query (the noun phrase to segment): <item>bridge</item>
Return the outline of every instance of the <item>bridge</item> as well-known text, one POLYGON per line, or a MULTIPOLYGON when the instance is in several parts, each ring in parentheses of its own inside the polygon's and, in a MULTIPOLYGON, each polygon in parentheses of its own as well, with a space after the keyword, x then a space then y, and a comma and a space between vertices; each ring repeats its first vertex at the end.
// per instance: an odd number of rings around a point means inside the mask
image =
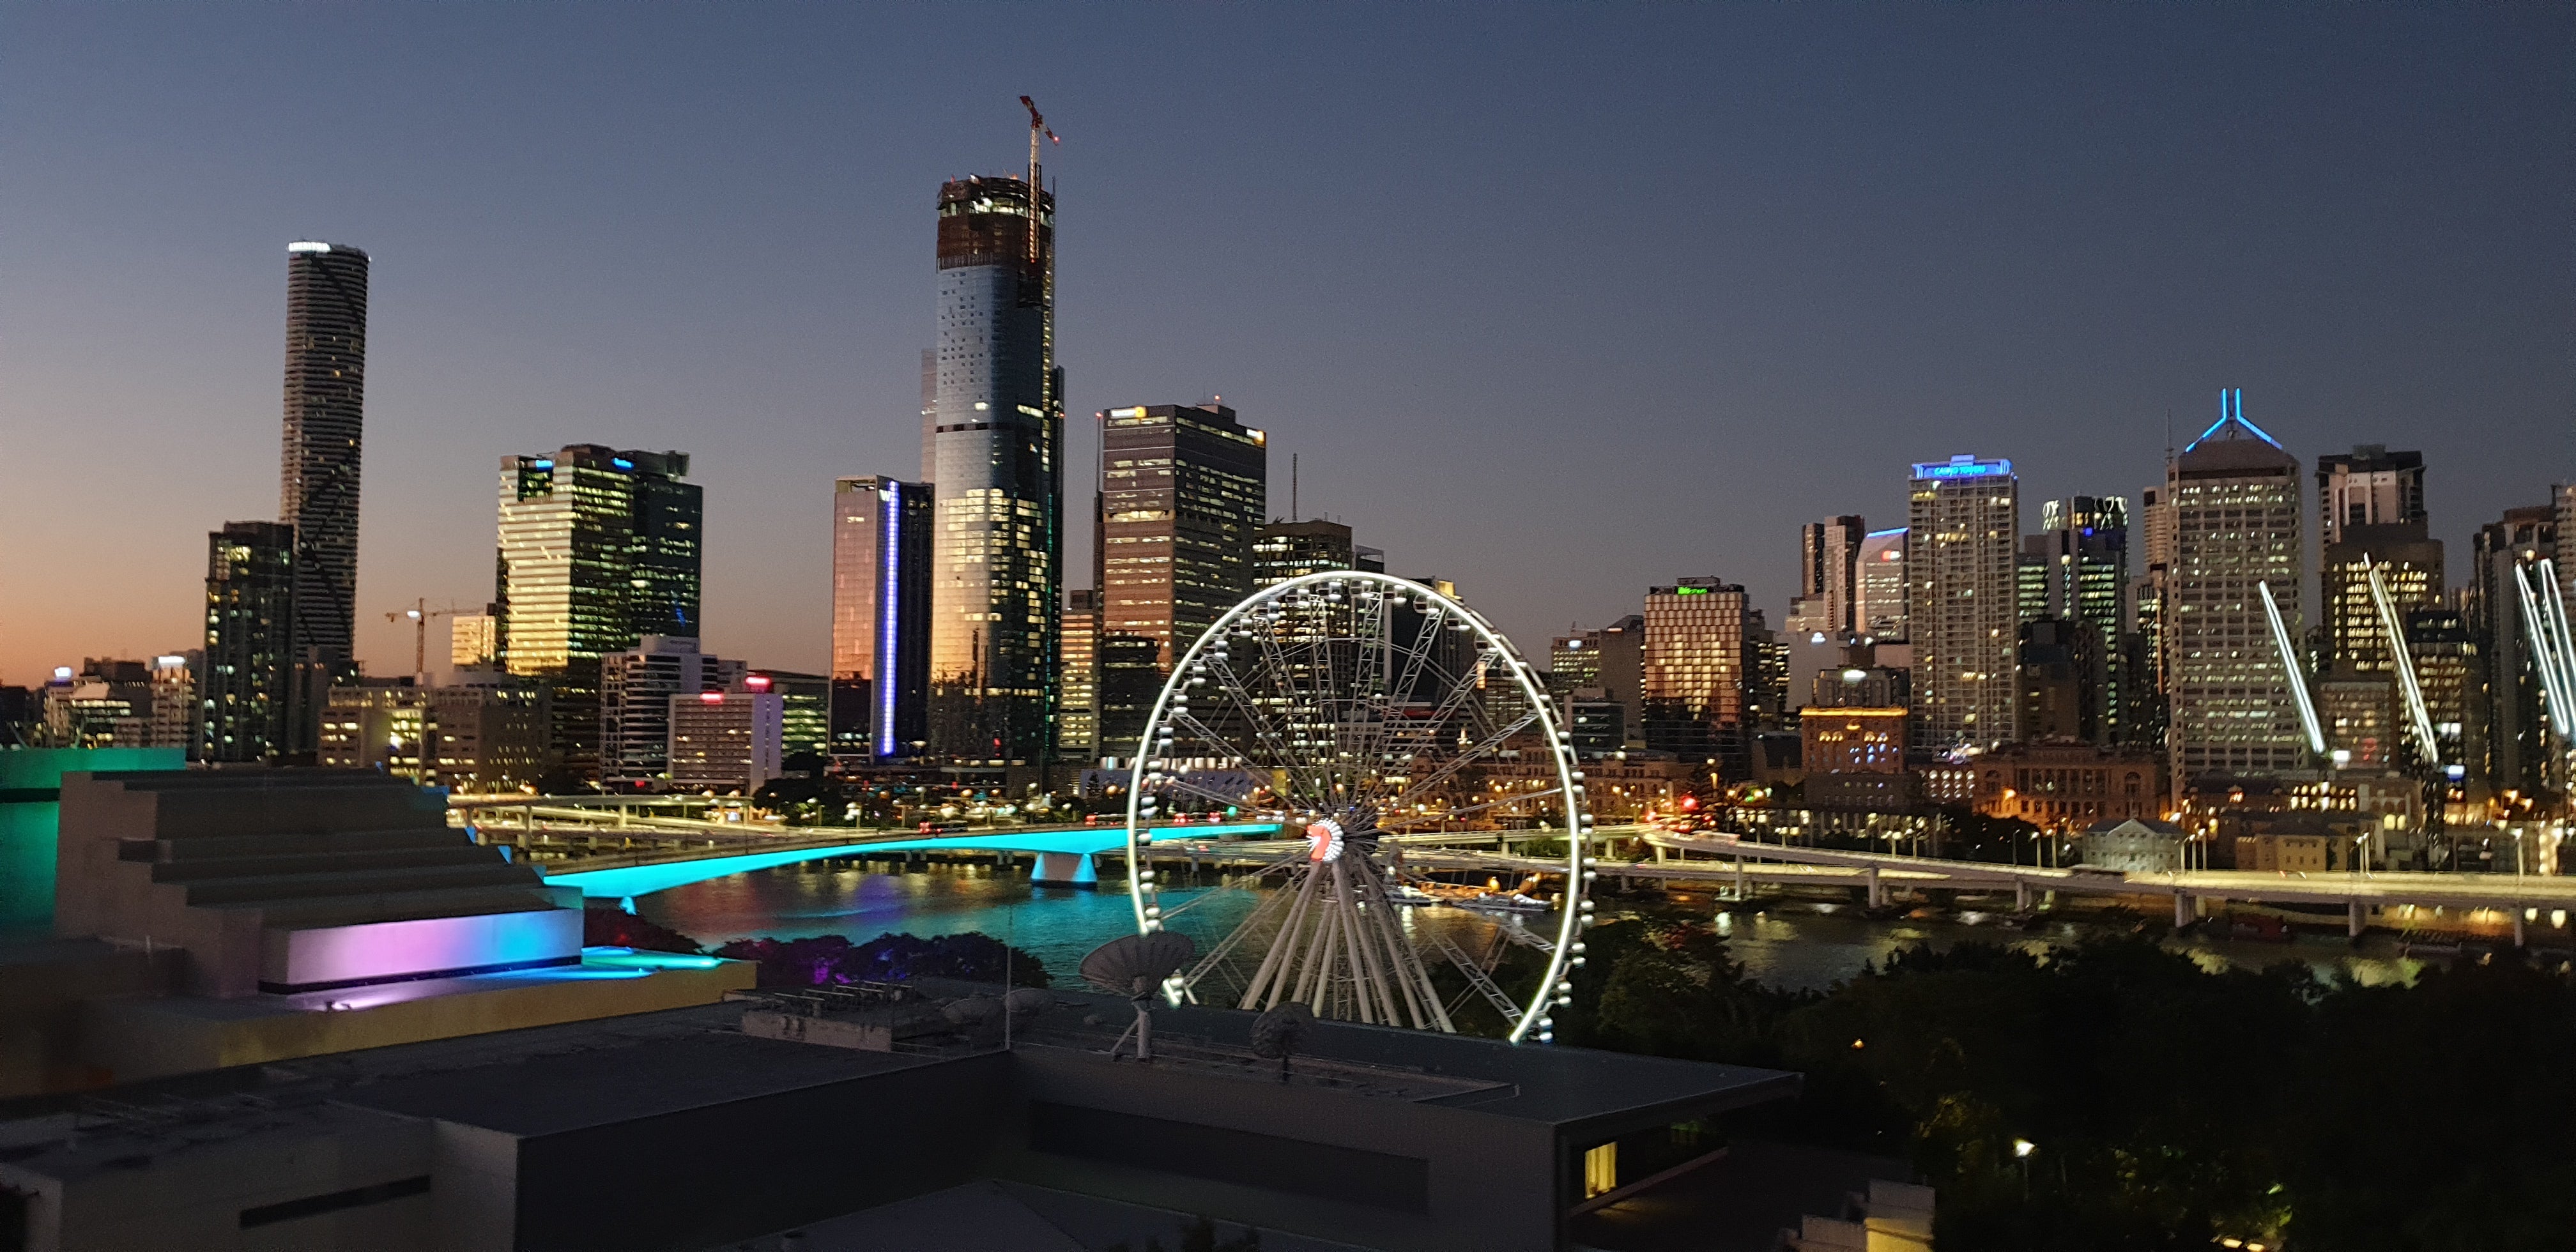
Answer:
MULTIPOLYGON (((706 880, 807 861, 898 856, 932 852, 1031 854, 1037 859, 1033 882, 1086 887, 1097 883, 1096 856, 1125 848, 1128 839, 1123 824, 981 831, 925 837, 892 834, 872 839, 818 837, 810 828, 776 836, 764 847, 758 838, 728 841, 710 849, 685 848, 614 858, 616 863, 547 873, 548 884, 577 886, 586 898, 610 898, 630 902, 634 897, 706 880)), ((1241 823, 1153 827, 1146 832, 1148 842, 1264 838, 1281 832, 1279 823, 1241 823)))
MULTIPOLYGON (((2013 892, 2015 912, 2029 912, 2036 900, 2059 893, 2108 897, 2169 897, 2176 926, 2189 925, 2226 901, 2344 911, 2349 935, 2360 936, 2374 913, 2412 907, 2458 911, 2495 910, 2508 918, 2516 946, 2525 944, 2528 925, 2546 915, 2554 928, 2576 907, 2576 878, 2388 871, 2294 874, 2214 870, 2132 873, 2007 864, 1765 843, 1723 834, 1678 835, 1630 825, 1598 828, 1599 838, 1641 840, 1652 856, 1623 863, 1603 861, 1594 872, 1624 880, 1696 884, 1749 900, 1756 885, 1850 889, 1875 908, 1888 905, 1891 892, 1919 890, 2013 892)), ((733 823, 725 838, 679 840, 684 846, 589 859, 547 876, 551 884, 578 886, 586 897, 625 900, 695 882, 803 862, 967 852, 1035 857, 1034 882, 1087 887, 1098 883, 1097 857, 1125 851, 1122 825, 1059 826, 919 836, 895 832, 869 838, 809 827, 755 835, 733 823)), ((1393 836, 1407 866, 1418 870, 1543 876, 1561 874, 1563 861, 1515 854, 1508 845, 1521 839, 1560 836, 1560 831, 1511 831, 1393 836), (1497 852, 1462 846, 1477 843, 1501 845, 1497 852)), ((1267 864, 1292 847, 1278 822, 1153 827, 1147 839, 1176 859, 1267 864)))

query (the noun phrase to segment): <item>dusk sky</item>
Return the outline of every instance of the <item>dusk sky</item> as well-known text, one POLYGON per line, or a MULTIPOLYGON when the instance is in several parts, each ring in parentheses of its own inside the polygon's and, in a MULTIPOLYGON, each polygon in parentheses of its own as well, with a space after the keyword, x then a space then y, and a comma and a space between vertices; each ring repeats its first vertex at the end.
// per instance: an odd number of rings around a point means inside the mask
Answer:
POLYGON ((2209 424, 2223 386, 2303 460, 2368 441, 2424 451, 2433 519, 2459 580, 2474 527, 2576 475, 2576 7, 2530 6, 1625 6, 17 5, 0 18, 0 682, 28 684, 85 656, 151 656, 198 639, 207 530, 277 514, 286 242, 318 237, 373 255, 358 648, 374 673, 408 672, 412 632, 383 618, 418 598, 477 607, 491 596, 497 459, 583 441, 690 452, 706 492, 706 647, 759 664, 818 670, 827 663, 828 507, 834 475, 919 472, 918 356, 933 334, 932 206, 941 179, 1021 166, 1028 92, 1064 140, 1047 154, 1060 201, 1060 357, 1069 374, 1068 582, 1086 586, 1096 409, 1220 396, 1272 436, 1272 513, 1288 512, 1289 454, 1303 456, 1303 512, 1346 520, 1402 574, 1446 577, 1537 658, 1551 632, 1635 612, 1648 584, 1708 574, 1747 584, 1777 625, 1790 595, 1797 523, 1840 512, 1901 525, 1907 462, 1970 452, 2015 460, 2025 498, 2136 492, 2161 478, 2161 449, 2209 424))

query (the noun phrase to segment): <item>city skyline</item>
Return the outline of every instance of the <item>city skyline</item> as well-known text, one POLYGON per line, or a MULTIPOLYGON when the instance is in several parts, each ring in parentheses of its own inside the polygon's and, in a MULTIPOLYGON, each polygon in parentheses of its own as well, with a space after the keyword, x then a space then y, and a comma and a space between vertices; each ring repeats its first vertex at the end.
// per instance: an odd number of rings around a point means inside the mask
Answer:
MULTIPOLYGON (((1303 460, 1304 514, 1342 517, 1405 571, 1450 578, 1528 651, 1572 621, 1598 627, 1636 610, 1645 586, 1709 574, 1741 585, 1778 625, 1793 588, 1790 531, 1819 514, 1901 518, 1902 465, 1971 450, 2014 459, 2033 499, 2139 490, 2160 480, 2163 449, 2202 426, 2212 390, 2244 387, 2252 414, 2304 462, 2368 441, 2424 450, 2435 534, 2457 555, 2477 528, 2571 475, 2563 353, 2524 350, 2565 319, 2501 266, 2564 198, 2566 175, 2494 166, 2510 142, 2434 154, 2473 115, 2496 125, 2567 91, 2515 79, 2347 121, 2323 118, 2317 98, 2265 97, 2262 119, 2349 154, 2371 137, 2414 136, 2366 166, 2383 198, 2454 215, 2400 214, 2415 250, 2360 266, 2332 248, 2214 271, 2232 281, 2195 292, 2240 339, 2180 325, 2208 314, 2167 286, 2104 281, 2089 292, 2001 280, 1960 267, 1999 241, 1983 237, 1916 255, 1899 285, 1917 299, 1986 301, 2000 324, 1981 334, 1874 323, 1831 335, 1765 294, 1784 268, 1844 265, 1946 216, 1866 212, 1835 240, 1798 239, 1743 200, 1821 195, 1857 170, 1760 163, 1709 212, 1738 227, 1717 266, 1751 269, 1687 336, 1605 347, 1637 315, 1602 303, 1650 292, 1651 275, 1622 263, 1575 275, 1583 250, 1548 246, 1533 215, 1581 190, 1647 177, 1701 178, 1687 147, 1614 174, 1545 127, 1511 168, 1511 197, 1461 227, 1519 261, 1514 280, 1571 290, 1562 320, 1467 316, 1415 292, 1445 267, 1298 278, 1299 255, 1227 260, 1217 246, 1283 230, 1321 250, 1359 229, 1344 211, 1273 181, 1200 127, 1140 114, 1053 68, 1021 80, 1073 135, 1049 166, 1066 195, 1066 409, 1226 398, 1303 460), (1676 369, 1804 336, 1805 350, 1706 396, 1707 440, 1619 415, 1672 407, 1588 398, 1603 376, 1670 386, 1676 369), (1245 215, 1137 210, 1131 190, 1211 172, 1273 192, 1245 215), (1576 497, 1618 502, 1635 537, 1597 559, 1615 523, 1511 506, 1572 478, 1576 497), (2506 197, 2501 239, 2462 239, 2444 170, 2506 197), (1196 332, 1119 311, 1147 293, 1191 293, 1196 332), (2043 336, 2055 356, 2010 342, 2053 306, 2089 330, 2043 336), (1392 295, 1410 315, 1336 326, 1323 310, 1392 295), (1504 360, 1571 330, 1555 369, 1504 360), (1333 345, 1356 361, 1363 384, 1303 363, 1333 345), (2445 328, 2466 299, 2525 315, 2445 328), (1877 357, 1861 383, 1831 377, 1822 356, 1877 357), (1148 257, 1142 238, 1179 230, 1189 243, 1148 257), (2304 315, 2261 330, 2263 310, 2293 306, 2304 315), (1746 454, 1779 473, 1737 474, 1746 454)), ((716 388, 685 380, 733 341, 710 320, 657 330, 565 295, 525 291, 478 267, 503 254, 571 291, 601 280, 637 237, 593 191, 641 168, 610 160, 444 231, 394 209, 385 172, 299 171, 277 205, 198 166, 169 178, 210 180, 211 227, 147 214, 74 224, 75 180, 30 177, 11 197, 25 229, 0 249, 31 298, 8 313, 9 377, 0 420, 40 463, 80 464, 106 446, 143 448, 130 506, 105 517, 77 507, 76 474, 41 475, 22 496, 28 541, 0 564, 0 582, 37 588, 60 562, 91 572, 95 595, 0 603, 0 682, 31 683, 86 656, 153 656, 202 633, 204 534, 222 519, 265 516, 274 497, 276 248, 293 239, 331 239, 373 254, 366 515, 356 604, 359 655, 375 674, 408 673, 412 631, 380 610, 488 598, 491 458, 582 439, 695 450, 708 497, 708 650, 799 670, 827 669, 830 480, 911 464, 918 433, 905 392, 931 329, 920 224, 930 182, 1017 166, 1018 112, 1002 90, 983 102, 861 129, 896 160, 858 203, 799 193, 752 237, 701 211, 708 248, 615 287, 666 302, 694 292, 735 313, 766 299, 867 327, 866 346, 756 360, 767 381, 715 368, 716 388), (859 233, 825 283, 743 246, 811 222, 859 233), (75 340, 112 321, 131 375, 105 379, 75 340), (77 247, 104 229, 134 234, 104 256, 77 247), (608 239, 531 255, 533 239, 583 239, 586 226, 608 239), (173 300, 143 295, 147 268, 174 276, 173 300), (100 284, 65 287, 72 254, 100 284), (720 254, 740 267, 721 281, 699 265, 720 254)), ((2197 282, 2218 254, 2287 247, 2297 206, 2331 206, 2319 167, 2210 180, 2245 199, 2184 262, 2197 282)), ((2403 34, 2427 36, 2432 54, 2492 60, 2516 22, 2378 15, 2361 34, 2285 28, 2371 70, 2403 34)), ((1538 37, 1547 20, 1490 36, 1399 98, 1383 126, 1408 137, 1461 135, 1429 90, 1538 37)), ((2009 183, 2010 163, 1975 163, 1963 182, 1900 169, 1898 205, 1950 212, 2009 183)), ((2225 172, 2255 155, 2176 95, 2185 148, 2225 172)), ((1935 41, 1906 71, 1955 81, 1975 18, 1925 21, 1935 41)), ((1941 136, 1975 153, 1999 131, 1993 103, 1943 112, 1941 136)), ((2183 172, 2168 163, 2152 177, 2078 168, 2065 195, 2097 196, 2183 172)), ((1345 166, 1374 187, 1398 188, 1393 155, 1362 143, 1345 166)), ((1622 156, 1693 137, 1676 122, 1638 117, 1622 156)), ((2067 21, 2046 38, 2104 57, 2104 24, 2067 21)), ((1759 42, 1816 34, 1785 18, 1736 19, 1759 42)), ((2067 220, 2069 256, 2129 236, 2067 220)), ((2045 157, 2073 161, 2076 132, 2025 135, 2045 157)), ((77 36, 103 28, 66 14, 12 20, 77 36)), ((1091 546, 1080 496, 1066 510, 1069 554, 1091 546)), ((1886 289, 1845 282, 1813 297, 1831 308, 1886 289)), ((69 88, 36 65, 8 95, 69 88)), ((1061 471, 1078 484, 1096 470, 1076 438, 1061 471)), ((1859 50, 1826 42, 1828 66, 1847 82, 1859 50)), ((36 171, 74 158, 56 143, 26 154, 36 171)), ((93 124, 132 128, 152 115, 138 105, 93 124)), ((1226 23, 1200 21, 1172 39, 1219 39, 1226 23)), ((1607 230, 1617 197, 1579 197, 1607 230)), ((149 40, 124 55, 194 61, 149 40)), ((396 74, 388 118, 420 88, 396 74)), ((326 24, 318 39, 360 37, 359 21, 326 24)), ((2150 38, 2144 61, 2192 59, 2150 38)), ((2129 87, 2176 90, 2132 64, 2129 87)), ((2343 217, 2345 243, 2385 228, 2343 217)), ((627 132, 594 118, 583 132, 607 141, 627 132)))

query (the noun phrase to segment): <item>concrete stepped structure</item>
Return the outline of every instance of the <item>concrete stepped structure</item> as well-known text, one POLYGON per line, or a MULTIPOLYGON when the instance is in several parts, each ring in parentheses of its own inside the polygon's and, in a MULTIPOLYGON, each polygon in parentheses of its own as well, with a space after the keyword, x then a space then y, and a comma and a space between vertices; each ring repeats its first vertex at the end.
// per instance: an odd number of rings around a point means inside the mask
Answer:
POLYGON ((55 906, 56 934, 185 949, 184 991, 219 998, 266 993, 285 994, 580 963, 581 916, 578 890, 548 887, 539 872, 448 827, 442 795, 370 771, 284 770, 70 774, 63 779, 55 906))

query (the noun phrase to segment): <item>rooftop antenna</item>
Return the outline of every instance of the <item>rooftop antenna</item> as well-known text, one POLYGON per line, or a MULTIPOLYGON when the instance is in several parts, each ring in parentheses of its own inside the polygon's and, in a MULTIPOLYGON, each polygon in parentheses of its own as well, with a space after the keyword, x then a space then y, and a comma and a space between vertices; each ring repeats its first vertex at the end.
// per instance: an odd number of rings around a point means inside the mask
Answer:
POLYGON ((1291 522, 1303 520, 1298 507, 1299 477, 1300 471, 1299 454, 1292 453, 1292 497, 1291 522))

